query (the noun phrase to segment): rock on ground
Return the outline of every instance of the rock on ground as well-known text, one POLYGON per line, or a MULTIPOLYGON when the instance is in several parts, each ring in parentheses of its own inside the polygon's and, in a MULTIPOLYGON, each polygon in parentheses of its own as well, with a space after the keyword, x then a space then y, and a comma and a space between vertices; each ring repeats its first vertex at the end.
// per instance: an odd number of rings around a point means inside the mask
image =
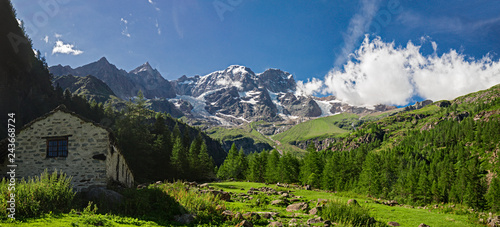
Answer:
POLYGON ((250 222, 246 220, 241 221, 243 222, 238 223, 235 227, 253 227, 253 224, 250 222))
POLYGON ((396 222, 388 222, 387 225, 390 226, 400 226, 400 224, 396 222))
POLYGON ((308 204, 304 202, 300 202, 302 203, 295 203, 290 205, 285 209, 289 212, 301 210, 304 210, 308 208, 308 204))

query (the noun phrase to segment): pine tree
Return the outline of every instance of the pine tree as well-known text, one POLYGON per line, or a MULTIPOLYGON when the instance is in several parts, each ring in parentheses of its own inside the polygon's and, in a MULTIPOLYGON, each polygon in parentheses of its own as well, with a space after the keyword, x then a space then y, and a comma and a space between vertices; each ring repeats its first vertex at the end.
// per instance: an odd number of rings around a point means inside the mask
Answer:
POLYGON ((175 171, 175 175, 174 175, 176 179, 185 179, 185 175, 186 157, 185 153, 184 146, 180 137, 177 137, 173 146, 172 150, 172 154, 170 160, 172 166, 175 171))
POLYGON ((201 145, 199 154, 198 158, 199 162, 199 179, 203 179, 206 180, 210 179, 214 177, 214 165, 212 157, 209 156, 206 144, 204 140, 201 145))
POLYGON ((265 178, 265 182, 270 183, 274 183, 279 181, 279 175, 278 168, 280 156, 277 150, 273 149, 269 155, 267 161, 266 165, 265 178))
POLYGON ((201 133, 200 133, 192 142, 189 148, 188 155, 187 153, 188 170, 190 178, 196 178, 200 173, 199 166, 200 168, 199 153, 200 155, 201 146, 203 141, 201 133))
POLYGON ((488 203, 489 208, 493 211, 496 212, 500 212, 500 178, 496 177, 491 180, 489 188, 487 193, 486 196, 488 203))
POLYGON ((240 150, 238 156, 237 167, 237 171, 236 175, 237 179, 245 179, 245 173, 248 167, 248 161, 244 152, 243 148, 240 148, 240 150))
POLYGON ((235 144, 233 143, 230 150, 229 151, 227 156, 223 163, 219 168, 217 173, 217 177, 223 179, 237 178, 238 174, 238 160, 239 158, 238 151, 235 144))

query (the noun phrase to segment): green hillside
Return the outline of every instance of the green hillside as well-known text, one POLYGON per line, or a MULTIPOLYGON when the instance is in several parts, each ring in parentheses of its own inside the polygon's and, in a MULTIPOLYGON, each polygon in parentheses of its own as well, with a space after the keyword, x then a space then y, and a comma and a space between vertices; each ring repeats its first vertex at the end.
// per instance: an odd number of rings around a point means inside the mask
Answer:
POLYGON ((315 119, 301 123, 282 133, 273 136, 273 139, 277 140, 283 143, 289 143, 293 141, 304 141, 309 139, 318 138, 323 138, 337 136, 353 130, 353 123, 355 127, 359 122, 359 116, 355 114, 346 113, 342 113, 337 115, 315 119))

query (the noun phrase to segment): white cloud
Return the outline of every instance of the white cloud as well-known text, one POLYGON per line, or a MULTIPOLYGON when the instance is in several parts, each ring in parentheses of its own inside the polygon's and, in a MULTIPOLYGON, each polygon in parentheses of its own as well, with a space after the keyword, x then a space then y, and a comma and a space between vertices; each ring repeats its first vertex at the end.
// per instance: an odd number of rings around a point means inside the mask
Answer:
POLYGON ((335 66, 345 63, 348 58, 350 53, 354 50, 359 40, 365 33, 369 27, 379 7, 380 0, 362 0, 361 2, 362 6, 360 11, 351 18, 346 34, 343 34, 344 46, 335 61, 335 66))
POLYGON ((155 28, 156 26, 158 35, 161 35, 161 29, 159 28, 159 24, 157 19, 156 18, 155 28))
POLYGON ((122 32, 121 34, 125 36, 130 38, 131 36, 129 32, 128 31, 128 20, 127 20, 123 18, 121 18, 120 21, 120 23, 123 23, 124 27, 123 26, 122 32))
POLYGON ((56 38, 60 38, 63 36, 61 34, 55 33, 54 37, 56 38))
MULTIPOLYGON (((439 56, 435 53, 426 57, 420 53, 421 46, 417 46, 410 42, 404 47, 396 47, 394 43, 385 43, 378 37, 372 41, 366 36, 361 46, 353 55, 353 58, 340 69, 333 69, 325 76, 323 93, 330 93, 336 95, 340 99, 354 105, 374 105, 378 104, 399 105, 407 105, 415 95, 435 101, 445 99, 450 99, 493 86, 500 83, 500 61, 492 61, 488 55, 479 60, 471 59, 452 50, 439 56)), ((437 49, 437 44, 432 42, 433 49, 437 49)))
POLYGON ((160 8, 159 8, 155 6, 157 4, 151 0, 148 0, 148 2, 152 5, 156 7, 154 8, 158 11, 160 11, 160 8))
POLYGON ((75 49, 74 50, 74 45, 70 44, 64 44, 63 41, 58 40, 57 42, 56 40, 56 45, 53 47, 52 54, 59 53, 64 54, 79 55, 83 53, 83 51, 75 49))
POLYGON ((308 79, 309 80, 305 83, 302 81, 297 81, 296 92, 294 93, 298 96, 310 96, 315 94, 319 92, 323 86, 323 82, 320 80, 316 78, 313 78, 312 81, 308 79))
POLYGON ((49 41, 49 37, 47 36, 45 36, 44 39, 43 39, 45 43, 48 43, 49 41))

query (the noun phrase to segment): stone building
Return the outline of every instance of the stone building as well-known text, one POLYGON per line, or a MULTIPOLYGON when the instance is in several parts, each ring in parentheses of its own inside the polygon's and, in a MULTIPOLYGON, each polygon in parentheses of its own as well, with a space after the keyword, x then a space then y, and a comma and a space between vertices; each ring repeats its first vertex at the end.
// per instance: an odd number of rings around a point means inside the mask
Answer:
MULTIPOLYGON (((17 130, 16 137, 15 162, 16 166, 16 178, 38 176, 46 169, 50 172, 61 170, 72 178, 72 183, 76 191, 85 191, 93 187, 105 187, 111 184, 118 183, 126 187, 132 187, 134 183, 134 177, 127 164, 126 160, 116 146, 112 133, 106 129, 68 110, 63 105, 17 130)), ((8 171, 7 152, 3 152, 3 164, 0 164, 0 173, 5 175, 8 171)))

